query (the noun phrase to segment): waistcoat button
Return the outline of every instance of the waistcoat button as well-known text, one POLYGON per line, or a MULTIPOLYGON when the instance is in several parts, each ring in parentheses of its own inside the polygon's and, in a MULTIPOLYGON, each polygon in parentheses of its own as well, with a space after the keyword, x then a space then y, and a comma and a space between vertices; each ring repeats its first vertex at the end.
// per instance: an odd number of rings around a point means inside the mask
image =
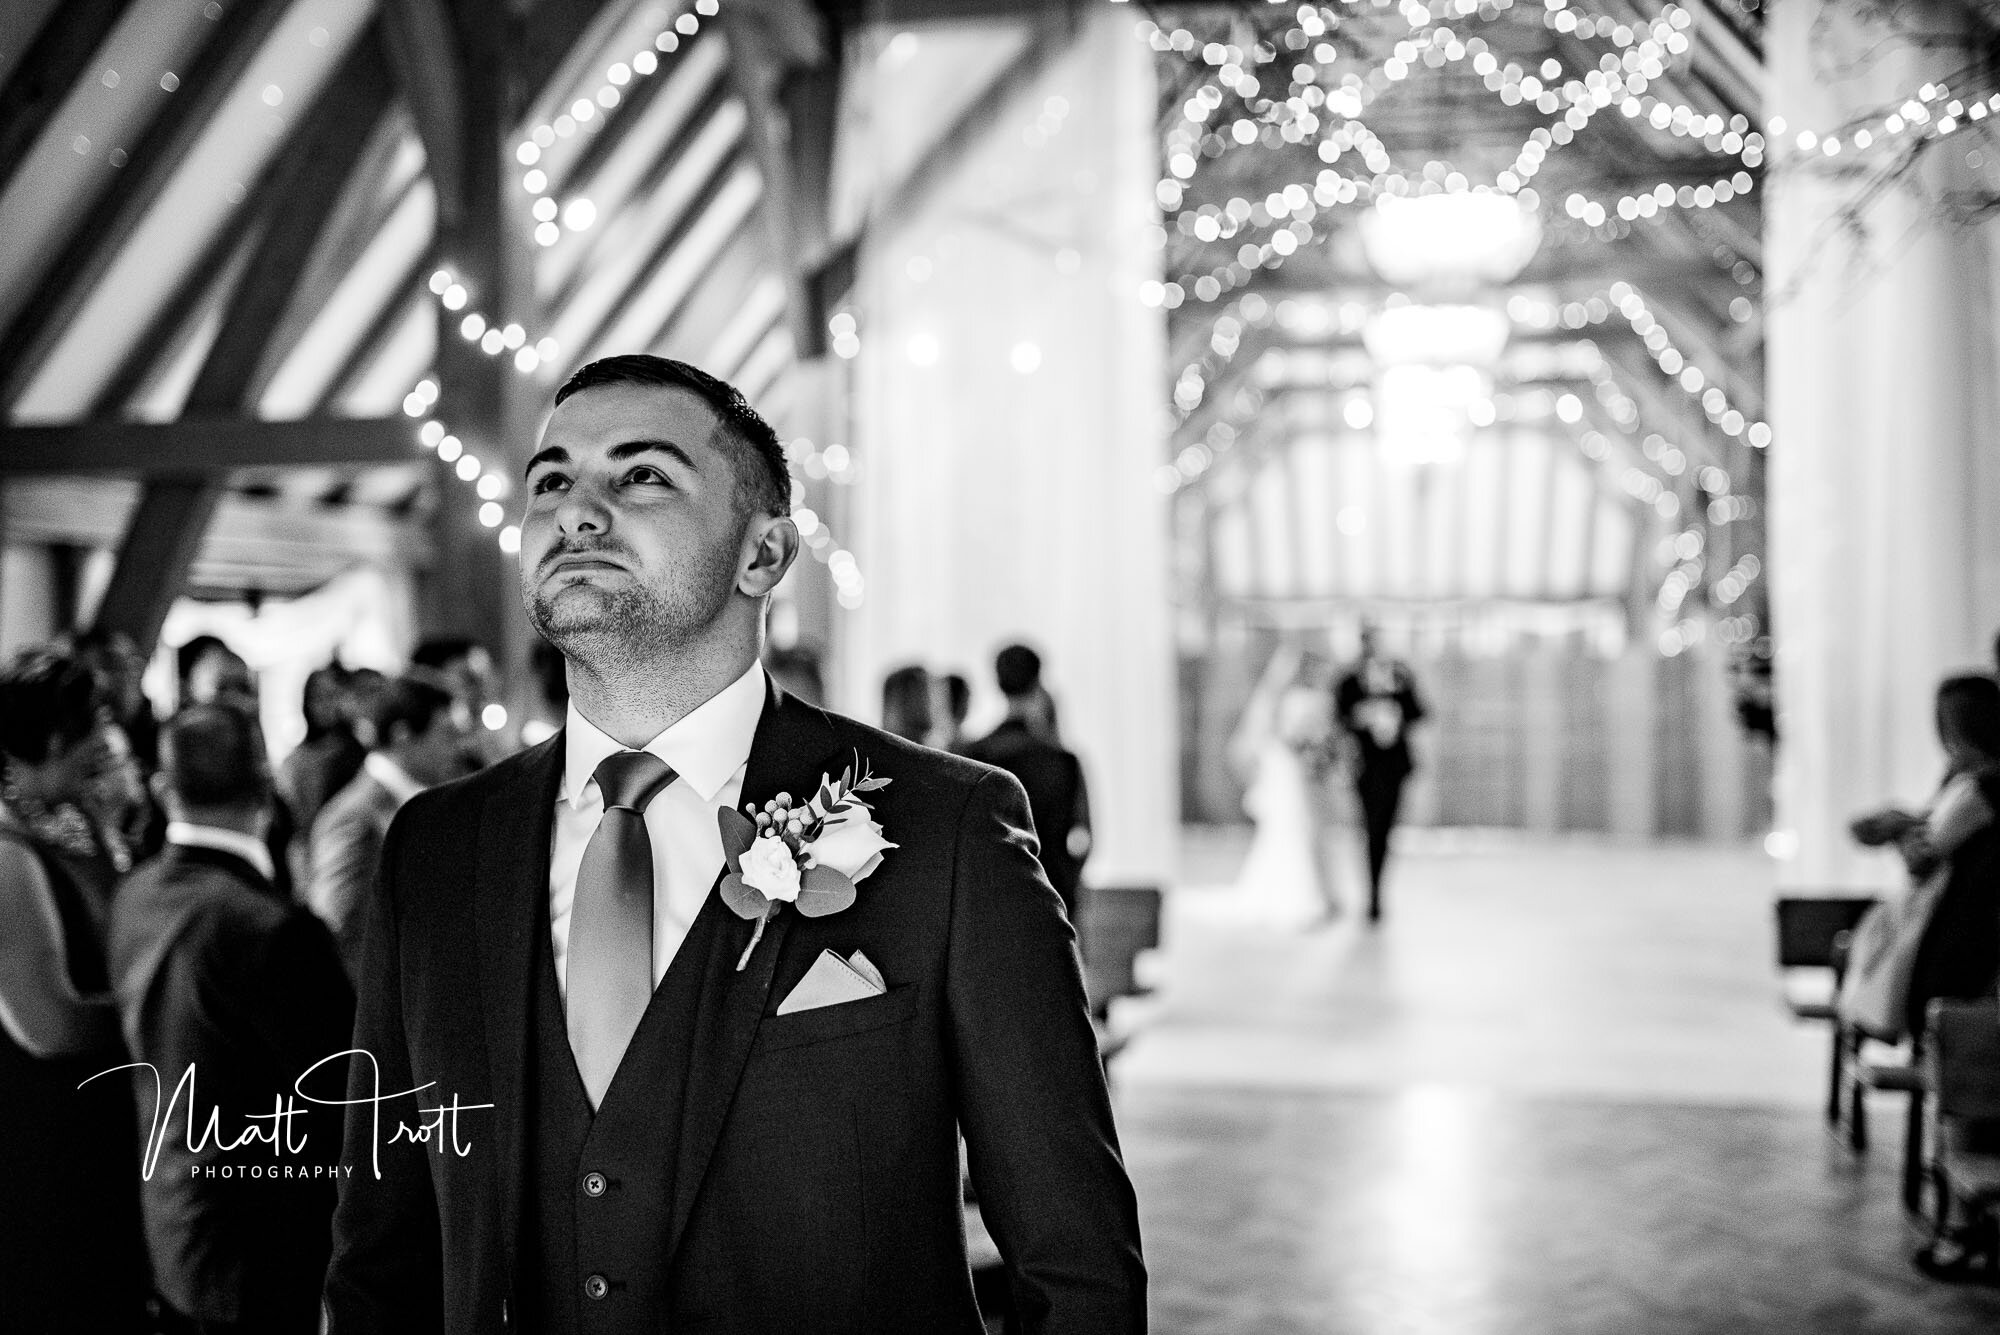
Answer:
POLYGON ((608 1281, 600 1274, 592 1274, 584 1282, 584 1289, 586 1296, 594 1300, 603 1298, 607 1295, 609 1288, 608 1281))
POLYGON ((585 1175, 582 1183, 585 1194, 591 1197, 601 1197, 607 1189, 607 1180, 604 1175, 598 1172, 590 1172, 585 1175))

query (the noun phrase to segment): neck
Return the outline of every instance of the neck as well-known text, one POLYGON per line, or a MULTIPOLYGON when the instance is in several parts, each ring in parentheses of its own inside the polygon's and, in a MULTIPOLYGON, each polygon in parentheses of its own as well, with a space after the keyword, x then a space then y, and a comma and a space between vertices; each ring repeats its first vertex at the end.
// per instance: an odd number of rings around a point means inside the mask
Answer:
POLYGON ((639 749, 742 676, 758 658, 754 639, 725 653, 693 655, 672 661, 633 666, 588 663, 572 657, 567 663, 567 680, 572 701, 581 715, 622 746, 639 749))
POLYGON ((1031 696, 1009 698, 1007 702, 1007 716, 1008 721, 1034 722, 1033 714, 1035 699, 1031 696))

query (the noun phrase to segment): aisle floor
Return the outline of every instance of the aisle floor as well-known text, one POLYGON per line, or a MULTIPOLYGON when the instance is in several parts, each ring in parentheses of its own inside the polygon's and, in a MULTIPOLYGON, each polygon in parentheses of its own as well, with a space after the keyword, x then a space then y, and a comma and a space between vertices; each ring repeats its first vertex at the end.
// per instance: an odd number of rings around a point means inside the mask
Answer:
POLYGON ((1158 1335, 1604 1335, 2000 1331, 2000 1291, 1952 1289, 1918 1277, 1906 1257, 1923 1235, 1897 1204, 1898 1099, 1877 1101, 1877 1151, 1857 1161, 1822 1124, 1825 1033, 1793 1023, 1782 1008, 1771 960, 1770 865, 1747 848, 1625 846, 1444 833, 1417 836, 1394 868, 1388 922, 1372 931, 1351 915, 1317 929, 1229 886, 1243 838, 1189 836, 1182 884, 1169 894, 1161 951, 1147 963, 1155 994, 1128 1004, 1139 1034, 1114 1071, 1121 1131, 1140 1200, 1158 1335))

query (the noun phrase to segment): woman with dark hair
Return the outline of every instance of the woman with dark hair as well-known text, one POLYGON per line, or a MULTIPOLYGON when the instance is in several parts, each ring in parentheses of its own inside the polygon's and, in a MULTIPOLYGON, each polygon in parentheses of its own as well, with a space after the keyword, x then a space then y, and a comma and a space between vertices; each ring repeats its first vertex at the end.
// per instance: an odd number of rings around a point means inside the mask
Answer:
POLYGON ((1936 716, 1939 737, 1947 756, 1948 776, 1927 818, 1899 841, 1913 878, 1942 877, 1942 885, 1915 957, 1907 1009, 1909 1033, 1921 1034, 1928 1002, 1934 998, 1968 998, 1992 995, 2000 969, 2000 783, 2000 684, 1990 677, 1970 674, 1948 678, 1938 688, 1936 716))
MULTIPOLYGON (((1912 876, 1936 896, 1912 960, 1905 1018, 1908 1032, 1922 1042, 1928 1004, 1934 998, 1969 999, 1992 997, 2000 980, 2000 805, 2000 684, 1990 677, 1969 674, 1946 679, 1937 690, 1937 728, 1948 762, 1947 778, 1927 817, 1898 841, 1912 876)), ((1938 1278, 1991 1282, 2000 1275, 2000 1225, 1990 1215, 1957 1223, 1940 1219, 1938 1234, 1915 1255, 1917 1267, 1938 1278)))
POLYGON ((81 661, 67 654, 33 649, 0 672, 0 965, 0 1182, 0 1285, 13 1329, 37 1332, 122 1332, 140 1329, 146 1276, 138 1213, 138 1147, 131 1081, 122 1074, 84 1084, 90 1077, 126 1062, 104 956, 104 925, 116 868, 91 809, 106 772, 118 765, 117 742, 96 677, 81 661))

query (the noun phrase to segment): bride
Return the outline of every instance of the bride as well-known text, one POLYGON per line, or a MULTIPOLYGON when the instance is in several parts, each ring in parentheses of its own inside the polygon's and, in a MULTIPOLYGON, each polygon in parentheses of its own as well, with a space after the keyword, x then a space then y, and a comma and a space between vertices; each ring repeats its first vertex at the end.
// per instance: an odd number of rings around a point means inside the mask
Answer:
POLYGON ((1332 718, 1328 664, 1289 641, 1280 644, 1252 693, 1229 745, 1230 760, 1249 781, 1243 804, 1256 829, 1236 884, 1241 901, 1258 917, 1291 926, 1315 925, 1338 916, 1340 905, 1333 844, 1339 821, 1335 794, 1344 791, 1342 737, 1332 718))

